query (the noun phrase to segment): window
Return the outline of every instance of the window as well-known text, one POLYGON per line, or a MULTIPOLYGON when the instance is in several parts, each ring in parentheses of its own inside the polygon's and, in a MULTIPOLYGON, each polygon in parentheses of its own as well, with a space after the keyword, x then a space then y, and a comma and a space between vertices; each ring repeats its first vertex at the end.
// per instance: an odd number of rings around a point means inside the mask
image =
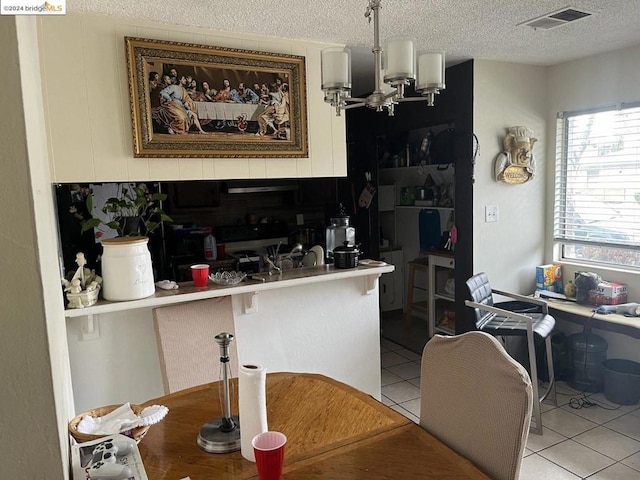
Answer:
POLYGON ((557 129, 554 217, 554 243, 560 247, 561 259, 574 260, 603 265, 634 267, 640 270, 640 104, 626 105, 614 108, 577 112, 563 112, 558 114, 557 129))

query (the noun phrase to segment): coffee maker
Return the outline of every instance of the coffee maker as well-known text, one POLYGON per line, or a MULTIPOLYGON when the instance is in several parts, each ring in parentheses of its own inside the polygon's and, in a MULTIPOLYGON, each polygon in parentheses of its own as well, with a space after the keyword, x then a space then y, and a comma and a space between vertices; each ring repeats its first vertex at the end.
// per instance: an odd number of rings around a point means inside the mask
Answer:
POLYGON ((330 225, 326 230, 326 256, 327 263, 333 263, 334 260, 333 253, 334 248, 345 244, 346 243, 351 246, 355 245, 355 228, 350 225, 350 217, 346 216, 341 216, 339 217, 334 217, 330 219, 330 225))

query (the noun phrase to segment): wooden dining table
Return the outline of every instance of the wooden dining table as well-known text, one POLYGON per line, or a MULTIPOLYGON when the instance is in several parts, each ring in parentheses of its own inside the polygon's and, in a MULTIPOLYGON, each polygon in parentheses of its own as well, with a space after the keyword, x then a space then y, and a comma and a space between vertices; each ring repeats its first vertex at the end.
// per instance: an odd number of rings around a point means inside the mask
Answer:
MULTIPOLYGON (((305 479, 390 479, 488 479, 475 465, 455 452, 412 421, 368 395, 347 385, 322 375, 301 373, 270 373, 266 381, 268 429, 283 432, 287 437, 282 480, 305 479)), ((169 412, 163 421, 151 427, 140 443, 139 448, 149 480, 179 480, 186 477, 195 480, 258 479, 256 464, 243 458, 240 451, 223 454, 208 453, 198 447, 197 438, 201 426, 213 418, 221 418, 220 381, 184 390, 151 400, 144 405, 160 404, 169 407, 169 412)), ((237 395, 232 395, 232 414, 238 414, 237 395)), ((231 379, 230 390, 237 393, 237 379, 231 379)))

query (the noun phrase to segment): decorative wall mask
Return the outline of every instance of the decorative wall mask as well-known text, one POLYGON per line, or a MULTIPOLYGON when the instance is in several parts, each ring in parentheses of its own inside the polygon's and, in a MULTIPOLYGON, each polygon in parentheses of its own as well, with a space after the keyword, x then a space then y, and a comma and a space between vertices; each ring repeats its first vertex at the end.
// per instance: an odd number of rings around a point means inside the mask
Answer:
POLYGON ((497 181, 513 184, 525 183, 533 178, 535 169, 535 162, 532 150, 537 139, 532 136, 533 132, 530 128, 522 126, 515 126, 508 129, 508 133, 503 140, 504 150, 497 157, 495 163, 495 177, 497 181))

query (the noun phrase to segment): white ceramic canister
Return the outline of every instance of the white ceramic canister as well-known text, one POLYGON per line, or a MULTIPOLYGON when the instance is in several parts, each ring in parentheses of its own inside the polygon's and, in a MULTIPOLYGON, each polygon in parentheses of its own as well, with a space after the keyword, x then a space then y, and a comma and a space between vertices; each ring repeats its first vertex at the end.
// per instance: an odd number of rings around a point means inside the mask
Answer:
POLYGON ((154 279, 150 253, 147 245, 148 237, 118 237, 102 241, 103 251, 102 258, 103 296, 105 300, 114 301, 122 301, 140 299, 154 294, 155 290, 154 279))

